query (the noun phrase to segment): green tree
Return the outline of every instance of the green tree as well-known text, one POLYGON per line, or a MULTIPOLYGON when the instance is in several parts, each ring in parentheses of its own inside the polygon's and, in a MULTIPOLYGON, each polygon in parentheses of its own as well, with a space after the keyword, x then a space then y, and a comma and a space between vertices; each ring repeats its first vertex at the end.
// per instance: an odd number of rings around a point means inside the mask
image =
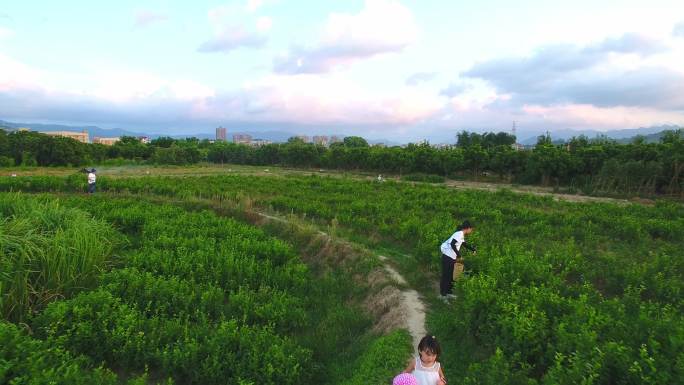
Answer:
POLYGON ((679 129, 675 131, 666 131, 661 140, 663 151, 662 149, 664 163, 669 175, 668 191, 673 194, 679 193, 684 195, 684 190, 682 184, 682 174, 684 171, 684 130, 679 129))
POLYGON ((343 143, 346 147, 352 148, 365 147, 369 147, 369 145, 367 141, 363 138, 358 136, 349 136, 344 138, 343 143))
POLYGON ((481 171, 486 164, 488 159, 488 152, 479 144, 475 144, 465 148, 464 156, 466 167, 472 171, 475 178, 479 177, 481 171))
POLYGON ((170 137, 166 136, 167 137, 159 137, 151 141, 150 144, 155 147, 159 147, 168 148, 172 146, 176 141, 176 140, 170 137))
POLYGON ((145 160, 150 158, 154 151, 152 147, 143 143, 135 137, 129 136, 122 136, 120 140, 108 148, 108 157, 113 158, 121 158, 135 160, 145 160))
POLYGON ((512 173, 518 169, 516 162, 517 159, 516 154, 517 152, 509 145, 500 145, 492 148, 489 152, 489 169, 498 174, 500 179, 508 178, 510 179, 512 173))
POLYGON ((461 131, 457 136, 457 146, 464 148, 476 145, 479 145, 487 150, 499 146, 510 146, 516 142, 516 137, 510 134, 503 132, 493 133, 495 132, 486 132, 482 134, 472 133, 465 131, 461 131))
POLYGON ((320 160, 318 152, 315 145, 298 141, 294 141, 292 142, 288 142, 283 148, 283 159, 286 164, 291 166, 310 167, 315 166, 320 164, 320 160))
POLYGON ((253 156, 254 162, 260 165, 273 165, 281 163, 281 153, 279 144, 268 144, 259 147, 254 150, 253 156))
POLYGON ((465 168, 465 162, 464 151, 460 148, 449 148, 447 149, 443 149, 438 152, 440 166, 439 167, 441 173, 446 176, 453 173, 461 171, 465 168))
POLYGON ((533 150, 528 163, 528 171, 537 176, 538 180, 543 186, 548 186, 552 179, 558 184, 572 171, 572 160, 569 152, 563 147, 556 146, 551 144, 538 144, 533 150))

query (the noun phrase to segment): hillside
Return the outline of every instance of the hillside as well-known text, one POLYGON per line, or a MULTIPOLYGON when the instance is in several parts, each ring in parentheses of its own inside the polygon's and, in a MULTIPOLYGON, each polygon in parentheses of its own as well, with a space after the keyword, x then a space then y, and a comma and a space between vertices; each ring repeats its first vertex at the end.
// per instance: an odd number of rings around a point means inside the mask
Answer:
MULTIPOLYGON (((674 130, 680 127, 674 125, 659 125, 661 126, 642 127, 634 129, 627 129, 610 131, 588 130, 555 130, 549 133, 554 141, 566 141, 574 137, 578 137, 582 135, 592 139, 598 136, 606 136, 609 138, 614 139, 621 143, 628 143, 636 136, 640 135, 649 137, 653 135, 658 135, 663 131, 670 130, 674 130)), ((529 137, 519 142, 524 145, 534 145, 537 141, 537 137, 544 133, 540 133, 529 137)))

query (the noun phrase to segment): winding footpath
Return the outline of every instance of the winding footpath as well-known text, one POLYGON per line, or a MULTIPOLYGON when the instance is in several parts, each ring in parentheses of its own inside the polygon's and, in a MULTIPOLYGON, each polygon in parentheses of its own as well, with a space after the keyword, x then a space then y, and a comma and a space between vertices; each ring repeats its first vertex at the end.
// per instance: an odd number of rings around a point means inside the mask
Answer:
MULTIPOLYGON (((406 316, 405 326, 412 337, 414 348, 417 348, 418 344, 423 337, 427 334, 425 326, 426 308, 420 297, 419 293, 413 289, 406 289, 402 291, 403 297, 402 306, 404 307, 406 316)), ((407 285, 406 280, 389 264, 386 256, 378 255, 379 258, 383 263, 385 269, 392 278, 398 283, 402 285, 407 285)))
MULTIPOLYGON (((403 320, 404 328, 408 330, 412 338, 414 350, 416 349, 420 340, 427 334, 425 325, 426 313, 426 307, 419 294, 416 290, 409 288, 402 290, 402 298, 401 302, 402 312, 405 316, 403 320)), ((390 278, 398 284, 405 287, 407 286, 407 282, 401 274, 389 264, 389 260, 386 256, 378 255, 378 258, 383 262, 383 266, 390 278)), ((282 223, 288 223, 287 219, 259 212, 254 213, 265 219, 282 223)), ((319 235, 330 237, 330 235, 322 231, 318 230, 319 235)))
MULTIPOLYGON (((408 284, 406 280, 390 263, 389 258, 383 255, 377 255, 388 277, 396 283, 395 288, 402 294, 399 303, 400 308, 395 314, 400 314, 401 318, 399 323, 400 327, 406 329, 412 337, 413 344, 413 348, 416 349, 420 340, 427 334, 425 325, 426 313, 426 306, 418 292, 412 288, 408 288, 408 284)), ((287 219, 277 216, 271 215, 255 210, 249 210, 250 213, 266 220, 286 224, 291 223, 287 219)), ((318 234, 332 240, 332 238, 329 234, 320 230, 316 230, 318 234)), ((349 243, 346 240, 340 242, 349 243)))

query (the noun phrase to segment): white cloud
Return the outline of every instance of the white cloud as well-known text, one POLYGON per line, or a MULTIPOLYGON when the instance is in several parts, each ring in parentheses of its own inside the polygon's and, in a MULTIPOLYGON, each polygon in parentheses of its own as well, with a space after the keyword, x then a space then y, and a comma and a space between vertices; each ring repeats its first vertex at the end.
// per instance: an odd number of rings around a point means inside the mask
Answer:
POLYGON ((449 104, 425 123, 418 126, 423 129, 414 128, 420 135, 453 139, 453 134, 463 129, 481 131, 510 131, 512 122, 516 120, 522 140, 548 130, 575 130, 590 129, 604 131, 629 128, 645 127, 668 124, 675 125, 684 125, 684 114, 650 108, 634 107, 601 107, 585 104, 568 104, 549 106, 526 104, 519 108, 512 108, 505 103, 506 96, 493 96, 488 104, 458 97, 451 99, 449 104))
MULTIPOLYGON (((277 73, 244 83, 244 87, 218 90, 190 79, 166 78, 154 73, 115 69, 96 71, 88 69, 80 73, 47 72, 25 65, 0 54, 0 116, 10 116, 16 112, 45 119, 82 119, 96 123, 104 120, 152 124, 210 125, 214 122, 243 122, 248 125, 339 125, 344 131, 372 126, 391 132, 401 126, 423 136, 425 127, 433 123, 436 129, 467 128, 508 129, 513 119, 525 125, 547 128, 623 128, 664 123, 684 124, 684 49, 684 43, 668 31, 665 39, 626 34, 592 43, 544 46, 526 56, 494 59, 474 65, 464 76, 451 78, 452 84, 438 84, 435 73, 421 72, 383 87, 351 81, 348 73, 337 70, 374 56, 400 52, 418 39, 418 31, 410 11, 396 0, 366 1, 364 8, 356 13, 330 15, 320 29, 319 37, 308 47, 291 47, 288 54, 273 62, 277 73)), ((267 43, 272 24, 271 17, 247 13, 243 2, 231 6, 217 7, 206 13, 214 35, 199 47, 202 52, 228 52, 243 47, 261 47, 267 43)))
POLYGON ((200 45, 197 52, 222 52, 226 53, 239 48, 258 48, 264 46, 267 41, 267 37, 264 35, 251 32, 246 30, 241 27, 237 27, 227 26, 213 37, 200 45))
POLYGON ((464 77, 482 80, 494 87, 497 93, 510 95, 512 103, 519 105, 526 104, 552 105, 571 104, 588 104, 605 107, 627 106, 632 107, 648 107, 666 110, 684 110, 684 95, 680 90, 684 88, 684 65, 679 58, 677 68, 673 67, 673 58, 677 57, 675 49, 666 39, 656 39, 633 34, 625 34, 617 38, 610 38, 585 46, 569 45, 552 45, 541 47, 528 56, 499 58, 480 63, 463 73, 464 77))
POLYGON ((527 119, 545 122, 551 126, 565 126, 565 128, 582 128, 611 129, 650 126, 657 124, 680 124, 684 121, 684 117, 681 113, 673 112, 664 112, 653 108, 633 107, 609 107, 603 108, 588 104, 569 104, 556 106, 524 105, 523 112, 527 115, 527 119))
POLYGON ((405 84, 411 86, 415 86, 422 83, 431 81, 437 76, 437 72, 418 72, 411 75, 405 80, 405 84))
POLYGON ((244 19, 253 19, 253 17, 246 14, 244 9, 232 4, 231 6, 221 6, 213 8, 208 11, 208 19, 214 30, 214 36, 201 44, 198 48, 198 52, 203 52, 207 53, 216 52, 220 52, 227 53, 240 48, 260 48, 266 45, 268 39, 267 32, 271 29, 272 22, 269 17, 260 17, 255 20, 252 28, 247 28, 250 24, 244 19))
POLYGON ((264 2, 263 0, 248 0, 246 6, 245 4, 245 9, 249 12, 254 12, 259 8, 263 6, 264 2))
POLYGON ((383 47, 389 50, 401 49, 417 40, 418 29, 410 10, 398 1, 394 0, 366 0, 364 7, 358 14, 352 14, 334 13, 329 16, 323 32, 322 44, 328 46, 364 46, 383 47))
POLYGON ((357 14, 334 13, 329 16, 321 33, 321 38, 314 46, 308 47, 294 46, 284 55, 277 58, 274 62, 275 71, 281 73, 321 73, 345 66, 363 59, 386 53, 399 52, 417 40, 418 36, 418 28, 409 9, 396 0, 366 0, 363 9, 357 14))
POLYGON ((242 89, 248 103, 246 110, 258 115, 262 119, 295 122, 305 124, 313 123, 334 124, 409 124, 427 118, 441 108, 443 101, 439 98, 428 93, 417 92, 413 89, 401 89, 383 94, 373 94, 366 89, 340 76, 299 75, 291 76, 272 75, 248 84, 242 89))
POLYGON ((674 37, 683 37, 684 39, 684 21, 681 21, 674 26, 673 31, 672 33, 674 37))
POLYGON ((208 18, 210 23, 215 26, 220 25, 225 23, 227 18, 231 15, 239 12, 239 9, 233 6, 227 6, 223 5, 225 6, 220 6, 210 9, 207 13, 208 18))
POLYGON ((5 91, 10 91, 16 89, 22 89, 35 88, 45 81, 46 77, 43 72, 28 66, 0 53, 0 92, 5 91))
POLYGON ((138 72, 103 72, 95 75, 96 86, 89 93, 94 96, 101 99, 114 102, 124 102, 149 97, 164 85, 163 80, 151 74, 138 72))
POLYGON ((655 37, 628 33, 582 45, 574 44, 559 44, 542 46, 526 56, 495 58, 476 64, 460 75, 461 79, 442 90, 442 94, 450 97, 447 106, 430 120, 435 127, 495 130, 507 130, 514 119, 527 130, 582 129, 610 130, 667 124, 684 125, 684 50, 684 46, 678 43, 667 33, 655 37))
POLYGON ((142 100, 169 100, 188 101, 215 96, 215 91, 209 87, 188 79, 165 79, 150 73, 133 71, 105 71, 91 74, 95 86, 90 90, 80 90, 76 93, 90 95, 101 100, 116 103, 127 103, 142 100))
POLYGON ((4 55, 0 54, 0 92, 7 94, 17 94, 28 91, 35 92, 48 96, 65 95, 78 96, 100 100, 105 103, 123 104, 148 99, 172 99, 181 101, 214 97, 216 93, 212 88, 189 79, 178 78, 166 79, 148 72, 107 68, 97 68, 77 73, 48 72, 29 66, 4 55))
POLYGON ((456 82, 452 82, 445 88, 440 91, 440 94, 451 98, 459 95, 472 88, 472 85, 463 81, 456 82))
POLYGON ((140 28, 147 27, 155 23, 164 21, 168 19, 167 15, 163 13, 149 10, 136 10, 134 18, 134 27, 140 28))
POLYGON ((90 86, 50 88, 43 80, 64 77, 58 73, 43 73, 0 55, 0 116, 38 116, 47 120, 78 120, 95 123, 117 121, 161 125, 169 123, 195 125, 211 122, 245 122, 251 124, 280 123, 299 125, 346 125, 357 128, 366 125, 393 127, 411 124, 427 119, 442 108, 443 99, 427 92, 419 92, 415 88, 403 87, 385 92, 372 92, 362 85, 351 82, 343 76, 298 75, 294 76, 270 75, 247 83, 239 89, 220 91, 189 79, 167 79, 147 72, 122 70, 105 70, 83 73, 72 84, 86 84, 90 86))
POLYGON ((256 27, 259 32, 263 33, 267 32, 271 29, 272 25, 272 19, 269 17, 264 16, 258 18, 256 23, 256 27))
POLYGON ((7 39, 13 36, 14 35, 14 31, 8 28, 0 26, 0 40, 5 39, 7 39))

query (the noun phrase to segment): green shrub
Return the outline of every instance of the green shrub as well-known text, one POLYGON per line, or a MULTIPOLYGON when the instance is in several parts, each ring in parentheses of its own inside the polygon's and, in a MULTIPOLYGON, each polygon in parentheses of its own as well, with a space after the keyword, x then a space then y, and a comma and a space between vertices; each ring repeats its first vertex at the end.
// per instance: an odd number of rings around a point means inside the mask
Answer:
POLYGON ((5 156, 0 156, 0 167, 11 167, 15 165, 15 162, 13 158, 5 156))
MULTIPOLYGON (((50 384, 79 385, 117 385, 122 383, 113 372, 101 366, 95 367, 92 362, 83 356, 74 356, 62 348, 53 346, 49 343, 31 338, 20 331, 15 325, 0 320, 0 383, 7 384, 25 384, 29 385, 50 384)), ((130 379, 127 383, 131 385, 147 383, 144 376, 130 379)))
POLYGON ((432 174, 409 174, 401 177, 402 180, 409 181, 417 182, 436 183, 445 183, 445 178, 441 176, 432 174))
POLYGON ((63 207, 53 201, 42 201, 16 194, 0 194, 0 212, 3 217, 0 222, 0 308, 5 319, 20 322, 41 309, 50 301, 71 296, 85 288, 92 287, 96 284, 98 275, 110 265, 114 247, 120 240, 109 225, 96 220, 81 210, 63 207))
POLYGON ((374 340, 365 352, 359 357, 352 370, 353 374, 347 380, 342 382, 343 385, 374 385, 389 384, 394 376, 402 372, 405 368, 413 350, 410 336, 405 330, 400 330, 378 338, 374 340))

